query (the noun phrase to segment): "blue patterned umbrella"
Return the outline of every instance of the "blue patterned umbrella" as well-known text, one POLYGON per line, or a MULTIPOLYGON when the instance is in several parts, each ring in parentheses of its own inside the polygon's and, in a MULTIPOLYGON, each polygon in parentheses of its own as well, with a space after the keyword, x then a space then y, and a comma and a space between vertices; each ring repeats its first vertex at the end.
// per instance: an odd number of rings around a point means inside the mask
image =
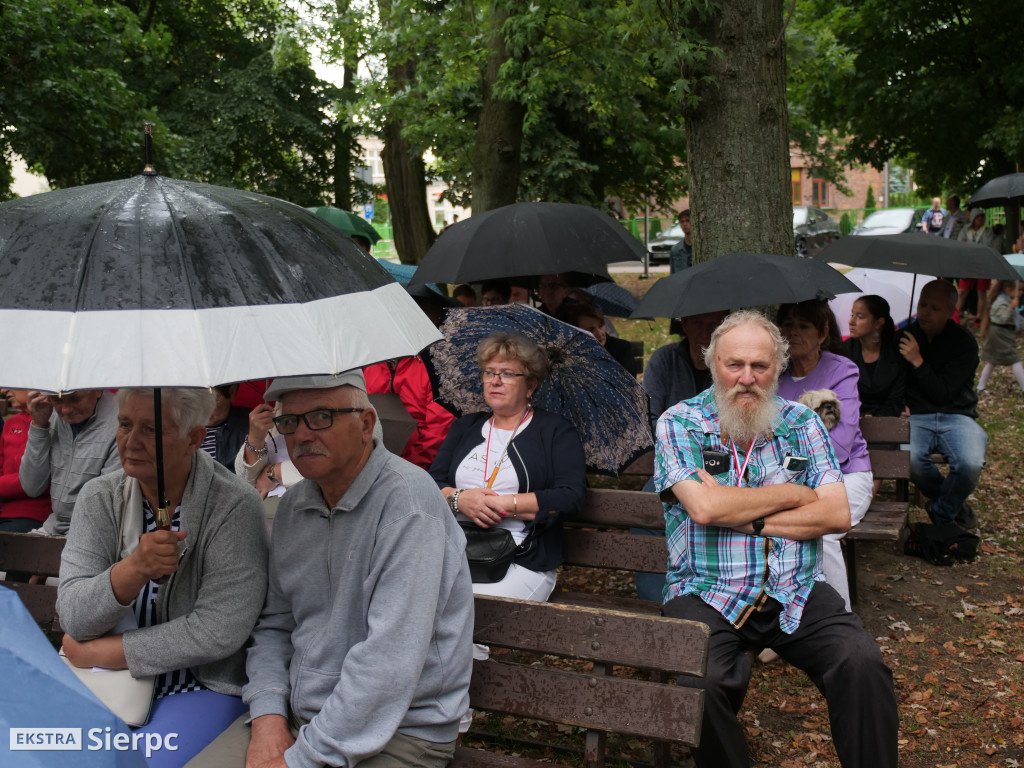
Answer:
POLYGON ((534 394, 532 401, 536 407, 563 415, 574 425, 581 439, 589 470, 616 476, 635 459, 654 448, 648 417, 648 396, 639 383, 589 334, 522 304, 452 309, 440 329, 445 338, 430 348, 425 356, 438 401, 458 416, 487 410, 476 353, 479 343, 494 331, 518 332, 534 341, 547 353, 550 363, 549 375, 534 394))

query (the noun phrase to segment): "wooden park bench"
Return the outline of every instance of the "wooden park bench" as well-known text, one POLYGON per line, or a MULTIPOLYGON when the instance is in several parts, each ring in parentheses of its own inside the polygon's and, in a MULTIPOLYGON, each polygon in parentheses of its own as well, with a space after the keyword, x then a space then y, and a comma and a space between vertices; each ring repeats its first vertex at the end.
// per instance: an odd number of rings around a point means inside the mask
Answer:
MULTIPOLYGON (((856 542, 861 541, 889 541, 897 543, 901 540, 903 530, 907 527, 909 514, 910 452, 899 448, 910 441, 910 424, 908 420, 896 417, 865 417, 860 420, 861 431, 868 444, 872 471, 875 480, 890 481, 893 486, 890 490, 883 487, 873 500, 864 518, 845 536, 847 570, 851 604, 857 606, 856 542)), ((897 554, 903 554, 897 547, 897 554)))
POLYGON ((48 634, 61 633, 56 610, 57 587, 41 583, 35 584, 12 580, 11 576, 16 573, 37 575, 44 578, 58 576, 65 537, 15 533, 0 532, 0 571, 6 574, 0 581, 0 585, 16 592, 32 616, 48 634))
MULTIPOLYGON (((582 513, 566 524, 565 561, 566 565, 664 573, 667 569, 667 551, 664 538, 630 534, 629 527, 664 528, 663 508, 655 494, 632 491, 591 489, 588 493, 582 513)), ((899 541, 908 521, 910 465, 909 452, 898 447, 909 442, 909 421, 894 417, 866 417, 859 422, 868 445, 874 477, 895 485, 875 498, 861 522, 850 530, 844 539, 851 604, 857 604, 856 542, 861 541, 899 541)), ((556 592, 551 600, 649 612, 656 610, 657 604, 634 601, 630 604, 629 599, 587 594, 556 592)), ((623 474, 649 474, 653 472, 653 451, 639 457, 623 474)))
MULTIPOLYGON (((658 768, 670 767, 670 744, 693 746, 699 743, 704 691, 669 683, 678 673, 702 677, 706 669, 709 634, 706 624, 594 608, 477 596, 473 641, 491 646, 491 659, 475 662, 470 688, 470 707, 520 718, 582 729, 582 764, 588 768, 603 768, 606 762, 606 740, 609 733, 654 740, 653 763, 658 768)), ((452 764, 455 768, 542 768, 553 763, 459 746, 452 764)), ((477 736, 471 729, 469 739, 477 736)))

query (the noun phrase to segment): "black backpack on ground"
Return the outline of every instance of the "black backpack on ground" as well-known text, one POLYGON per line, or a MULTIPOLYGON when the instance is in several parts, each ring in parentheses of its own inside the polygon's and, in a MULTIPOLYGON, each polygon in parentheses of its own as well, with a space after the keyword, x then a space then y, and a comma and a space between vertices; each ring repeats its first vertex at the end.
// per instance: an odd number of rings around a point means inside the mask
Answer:
POLYGON ((954 523, 933 524, 923 523, 917 523, 909 525, 910 533, 904 547, 905 554, 920 557, 933 565, 950 566, 957 562, 969 562, 975 560, 980 542, 980 537, 963 529, 954 523))

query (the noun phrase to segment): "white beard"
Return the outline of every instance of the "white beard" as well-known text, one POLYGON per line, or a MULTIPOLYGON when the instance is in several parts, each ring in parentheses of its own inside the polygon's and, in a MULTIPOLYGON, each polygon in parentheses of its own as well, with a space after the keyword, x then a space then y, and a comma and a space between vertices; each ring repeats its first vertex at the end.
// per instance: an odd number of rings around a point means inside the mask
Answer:
POLYGON ((737 385, 728 390, 715 381, 714 394, 719 413, 723 437, 726 435, 739 445, 751 445, 759 436, 771 434, 773 424, 779 413, 774 397, 777 391, 777 382, 768 390, 755 385, 748 387, 737 385), (758 398, 757 402, 746 406, 737 404, 734 396, 744 392, 754 392, 758 398))

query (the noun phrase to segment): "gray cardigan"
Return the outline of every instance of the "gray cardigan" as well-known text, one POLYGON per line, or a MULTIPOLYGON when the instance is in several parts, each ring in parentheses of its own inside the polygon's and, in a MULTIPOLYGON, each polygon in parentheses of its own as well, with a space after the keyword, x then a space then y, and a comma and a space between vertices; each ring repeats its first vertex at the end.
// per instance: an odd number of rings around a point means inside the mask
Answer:
POLYGON ((52 513, 43 525, 43 530, 50 534, 66 534, 78 494, 84 485, 93 478, 120 469, 120 463, 115 441, 118 409, 115 396, 105 390, 97 402, 93 415, 83 423, 83 427, 76 437, 71 426, 64 422, 55 411, 51 415, 48 430, 34 425, 30 426, 26 447, 19 470, 19 479, 26 494, 32 498, 42 496, 49 485, 52 513))
MULTIPOLYGON (((265 516, 260 497, 254 489, 200 450, 195 454, 181 506, 180 529, 188 533, 182 544, 187 547, 177 570, 160 589, 155 608, 157 624, 123 634, 124 653, 133 676, 151 675, 187 667, 208 689, 238 696, 244 683, 245 644, 258 617, 265 596, 267 576, 267 540, 265 516)), ((93 480, 80 493, 62 557, 57 607, 63 629, 80 642, 108 633, 131 608, 118 603, 111 586, 109 569, 122 558, 119 524, 125 482, 130 480, 121 470, 93 480)))
POLYGON ((472 661, 473 597, 463 534, 436 485, 423 470, 395 456, 378 444, 347 493, 329 510, 316 483, 304 479, 283 495, 273 526, 268 595, 246 662, 249 679, 242 695, 253 719, 267 714, 294 715, 303 723, 295 744, 284 753, 288 766, 352 766, 380 751, 396 732, 435 742, 455 740, 459 721, 466 709, 472 661))

